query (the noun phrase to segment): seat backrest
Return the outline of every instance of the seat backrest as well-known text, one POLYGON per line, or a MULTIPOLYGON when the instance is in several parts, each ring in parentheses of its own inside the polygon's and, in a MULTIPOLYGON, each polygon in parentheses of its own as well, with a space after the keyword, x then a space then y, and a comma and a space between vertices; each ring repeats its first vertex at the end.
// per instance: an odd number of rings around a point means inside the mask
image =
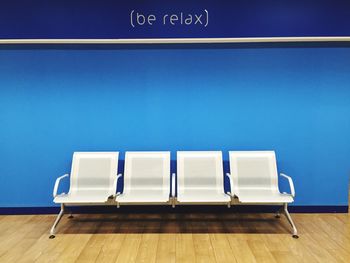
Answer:
POLYGON ((124 188, 123 193, 130 193, 130 191, 145 190, 160 190, 165 194, 169 195, 170 191, 170 152, 166 151, 162 152, 126 152, 125 157, 124 182, 124 188))
POLYGON ((275 151, 229 151, 230 165, 230 169, 233 182, 233 188, 237 190, 245 188, 261 188, 278 190, 278 178, 275 151))
POLYGON ((177 176, 178 194, 182 195, 185 191, 193 189, 193 190, 198 189, 215 190, 220 193, 224 192, 223 176, 222 151, 177 151, 177 176))
POLYGON ((110 195, 115 194, 116 188, 114 184, 114 179, 116 178, 118 167, 118 162, 119 152, 74 152, 73 157, 71 172, 70 185, 70 193, 81 191, 92 191, 96 190, 101 192, 105 191, 106 195, 110 195))

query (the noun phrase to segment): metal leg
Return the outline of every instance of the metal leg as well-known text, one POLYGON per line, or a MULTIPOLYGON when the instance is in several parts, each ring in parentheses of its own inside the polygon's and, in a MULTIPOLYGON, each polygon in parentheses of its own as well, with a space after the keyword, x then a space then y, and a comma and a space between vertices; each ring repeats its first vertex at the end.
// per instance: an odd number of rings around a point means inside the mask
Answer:
POLYGON ((275 218, 280 218, 280 214, 284 211, 284 206, 282 207, 276 211, 275 218))
POLYGON ((56 227, 60 221, 64 213, 64 204, 61 204, 61 208, 60 212, 57 217, 50 231, 50 235, 49 238, 51 239, 55 238, 55 233, 56 227))
POLYGON ((172 197, 172 208, 175 208, 175 197, 172 197))
POLYGON ((298 236, 296 227, 288 211, 288 206, 287 208, 288 204, 286 203, 284 203, 283 210, 284 208, 284 213, 288 221, 292 227, 293 229, 293 238, 299 238, 299 236, 298 236))
POLYGON ((67 217, 70 219, 74 218, 74 215, 73 217, 72 212, 69 213, 71 214, 67 217))
POLYGON ((118 192, 115 196, 114 198, 114 202, 117 206, 117 208, 120 208, 120 205, 118 200, 117 199, 119 195, 122 195, 118 192))

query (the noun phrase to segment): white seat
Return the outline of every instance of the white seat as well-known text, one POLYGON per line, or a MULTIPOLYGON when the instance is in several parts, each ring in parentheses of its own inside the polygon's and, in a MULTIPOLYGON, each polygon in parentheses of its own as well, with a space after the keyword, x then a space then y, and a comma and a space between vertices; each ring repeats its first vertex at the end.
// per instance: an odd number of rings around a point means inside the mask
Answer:
POLYGON ((283 204, 283 207, 277 212, 276 217, 279 217, 280 212, 284 212, 287 219, 291 225, 293 230, 293 237, 298 239, 297 229, 287 209, 289 203, 294 201, 295 192, 292 178, 284 174, 280 175, 289 180, 291 194, 280 193, 278 185, 278 177, 276 159, 274 151, 229 151, 231 176, 229 173, 228 175, 231 183, 231 190, 241 204, 283 204))
POLYGON ((70 176, 66 174, 56 179, 53 192, 54 202, 61 204, 61 209, 50 231, 50 238, 54 238, 56 228, 65 211, 65 204, 77 205, 104 204, 108 202, 110 198, 114 198, 116 194, 117 183, 119 176, 117 176, 119 152, 75 152, 73 156, 70 180, 70 187, 68 193, 57 194, 58 188, 61 180, 70 176))
POLYGON ((148 203, 166 203, 171 201, 169 196, 171 192, 170 187, 170 152, 126 152, 125 158, 124 181, 124 189, 122 194, 117 196, 116 201, 117 199, 118 204, 128 204, 135 203, 139 204, 148 203))
POLYGON ((109 197, 116 194, 116 183, 118 164, 118 152, 75 152, 73 155, 73 159, 70 180, 70 188, 68 193, 57 195, 57 190, 58 184, 55 185, 54 198, 55 203, 71 204, 74 203, 102 203, 107 202, 109 197))
POLYGON ((231 197, 224 192, 223 174, 222 153, 218 151, 185 152, 177 151, 177 183, 178 187, 177 194, 177 203, 186 203, 209 204, 213 203, 218 204, 230 204, 231 197))
POLYGON ((229 151, 230 161, 230 167, 232 179, 231 187, 233 187, 232 193, 243 203, 290 203, 294 201, 292 194, 281 194, 278 185, 278 178, 275 151, 229 151))

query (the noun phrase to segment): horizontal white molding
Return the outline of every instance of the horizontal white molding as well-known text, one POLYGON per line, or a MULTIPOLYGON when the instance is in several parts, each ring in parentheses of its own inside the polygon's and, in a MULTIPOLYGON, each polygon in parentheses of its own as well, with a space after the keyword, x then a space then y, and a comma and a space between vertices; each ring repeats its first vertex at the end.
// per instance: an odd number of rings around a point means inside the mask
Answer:
POLYGON ((348 37, 264 37, 242 38, 155 38, 133 39, 0 39, 0 45, 3 44, 179 44, 214 43, 264 43, 305 42, 350 42, 350 36, 348 37))

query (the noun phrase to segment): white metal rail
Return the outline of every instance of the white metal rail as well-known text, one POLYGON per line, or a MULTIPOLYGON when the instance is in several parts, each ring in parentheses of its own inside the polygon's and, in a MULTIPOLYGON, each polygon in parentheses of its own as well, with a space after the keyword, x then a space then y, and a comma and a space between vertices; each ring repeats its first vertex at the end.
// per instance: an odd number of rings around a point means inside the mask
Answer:
POLYGON ((280 43, 307 42, 350 42, 350 36, 342 37, 338 37, 271 37, 235 38, 154 38, 132 39, 0 39, 0 45, 11 44, 192 44, 201 43, 205 44, 216 43, 220 44, 221 43, 280 43))

